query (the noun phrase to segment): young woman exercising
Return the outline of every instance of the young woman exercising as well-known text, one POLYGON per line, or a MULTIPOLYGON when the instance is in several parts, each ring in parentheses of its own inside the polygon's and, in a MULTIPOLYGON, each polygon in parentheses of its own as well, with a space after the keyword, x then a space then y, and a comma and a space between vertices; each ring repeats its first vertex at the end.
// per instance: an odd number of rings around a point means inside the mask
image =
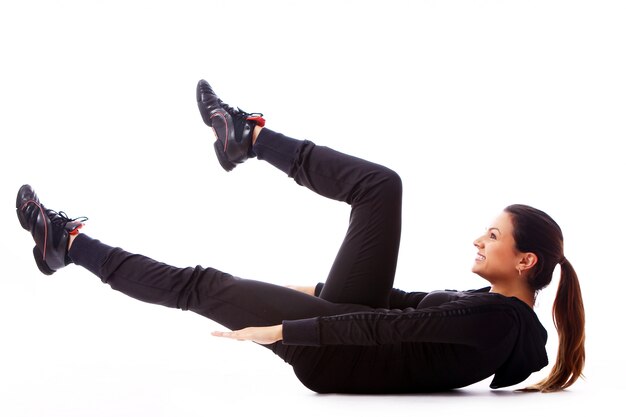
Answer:
POLYGON ((563 235, 557 223, 544 212, 525 205, 512 205, 504 209, 483 235, 473 242, 478 252, 472 270, 490 284, 483 289, 464 291, 404 292, 393 287, 400 236, 402 187, 400 177, 388 168, 305 141, 297 140, 267 129, 261 114, 249 114, 223 103, 203 79, 197 85, 197 102, 204 122, 214 130, 216 155, 222 167, 228 171, 252 156, 267 161, 302 185, 325 197, 351 204, 349 228, 325 282, 314 287, 295 289, 239 278, 212 268, 177 268, 106 244, 78 232, 85 218, 70 219, 64 213, 46 209, 29 185, 21 186, 16 201, 17 215, 23 228, 30 231, 36 243, 33 252, 38 268, 47 275, 71 263, 85 267, 111 287, 141 301, 196 312, 232 330, 213 335, 261 343, 292 366, 301 383, 319 393, 398 393, 448 390, 469 385, 494 375, 490 387, 494 389, 517 384, 547 365, 546 332, 533 310, 536 293, 550 283, 555 266, 559 263, 561 273, 553 314, 559 337, 557 361, 548 377, 528 389, 544 391, 560 390, 572 385, 581 374, 584 364, 584 309, 577 275, 563 252, 563 235))

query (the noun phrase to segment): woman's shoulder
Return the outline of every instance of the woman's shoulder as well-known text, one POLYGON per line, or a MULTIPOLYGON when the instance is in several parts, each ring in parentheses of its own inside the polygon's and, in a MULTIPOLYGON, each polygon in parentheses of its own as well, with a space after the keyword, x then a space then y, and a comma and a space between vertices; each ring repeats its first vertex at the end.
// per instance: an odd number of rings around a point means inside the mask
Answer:
POLYGON ((464 301, 472 303, 483 304, 483 300, 492 300, 489 298, 489 287, 485 287, 485 288, 461 291, 450 289, 431 291, 425 295, 417 306, 418 309, 421 309, 440 306, 455 301, 464 301))
POLYGON ((481 310, 486 309, 514 311, 516 316, 525 323, 540 330, 540 333, 544 333, 545 331, 533 309, 524 302, 515 297, 510 297, 495 293, 490 291, 490 287, 466 290, 461 291, 448 289, 444 290, 430 291, 420 302, 415 309, 420 310, 428 310, 441 308, 445 309, 452 308, 466 309, 468 308, 481 310))

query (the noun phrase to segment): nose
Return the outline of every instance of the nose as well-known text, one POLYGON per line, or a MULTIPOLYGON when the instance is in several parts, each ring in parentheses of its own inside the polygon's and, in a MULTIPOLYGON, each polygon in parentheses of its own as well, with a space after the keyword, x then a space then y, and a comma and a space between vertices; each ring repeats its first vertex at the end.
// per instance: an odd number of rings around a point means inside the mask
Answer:
POLYGON ((479 238, 475 239, 473 243, 474 246, 479 249, 483 247, 484 245, 480 236, 479 238))

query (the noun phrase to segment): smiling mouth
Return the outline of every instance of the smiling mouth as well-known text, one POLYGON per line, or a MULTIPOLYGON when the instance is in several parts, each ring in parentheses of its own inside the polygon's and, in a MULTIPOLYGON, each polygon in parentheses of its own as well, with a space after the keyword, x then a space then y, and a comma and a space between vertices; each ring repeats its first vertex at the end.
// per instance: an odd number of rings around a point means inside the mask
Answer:
POLYGON ((479 253, 478 253, 475 259, 477 261, 483 261, 487 258, 485 256, 479 253))

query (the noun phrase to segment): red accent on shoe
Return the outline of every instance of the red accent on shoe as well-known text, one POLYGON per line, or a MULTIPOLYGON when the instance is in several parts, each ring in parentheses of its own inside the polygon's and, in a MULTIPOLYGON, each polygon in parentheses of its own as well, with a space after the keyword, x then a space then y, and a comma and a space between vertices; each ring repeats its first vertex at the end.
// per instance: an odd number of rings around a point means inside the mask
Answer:
POLYGON ((79 231, 83 226, 85 224, 81 223, 76 227, 76 228, 69 232, 69 236, 70 235, 74 236, 79 234, 79 231))
POLYGON ((248 117, 247 120, 253 121, 260 127, 264 127, 265 123, 265 119, 263 117, 259 116, 250 116, 252 117, 248 117))

